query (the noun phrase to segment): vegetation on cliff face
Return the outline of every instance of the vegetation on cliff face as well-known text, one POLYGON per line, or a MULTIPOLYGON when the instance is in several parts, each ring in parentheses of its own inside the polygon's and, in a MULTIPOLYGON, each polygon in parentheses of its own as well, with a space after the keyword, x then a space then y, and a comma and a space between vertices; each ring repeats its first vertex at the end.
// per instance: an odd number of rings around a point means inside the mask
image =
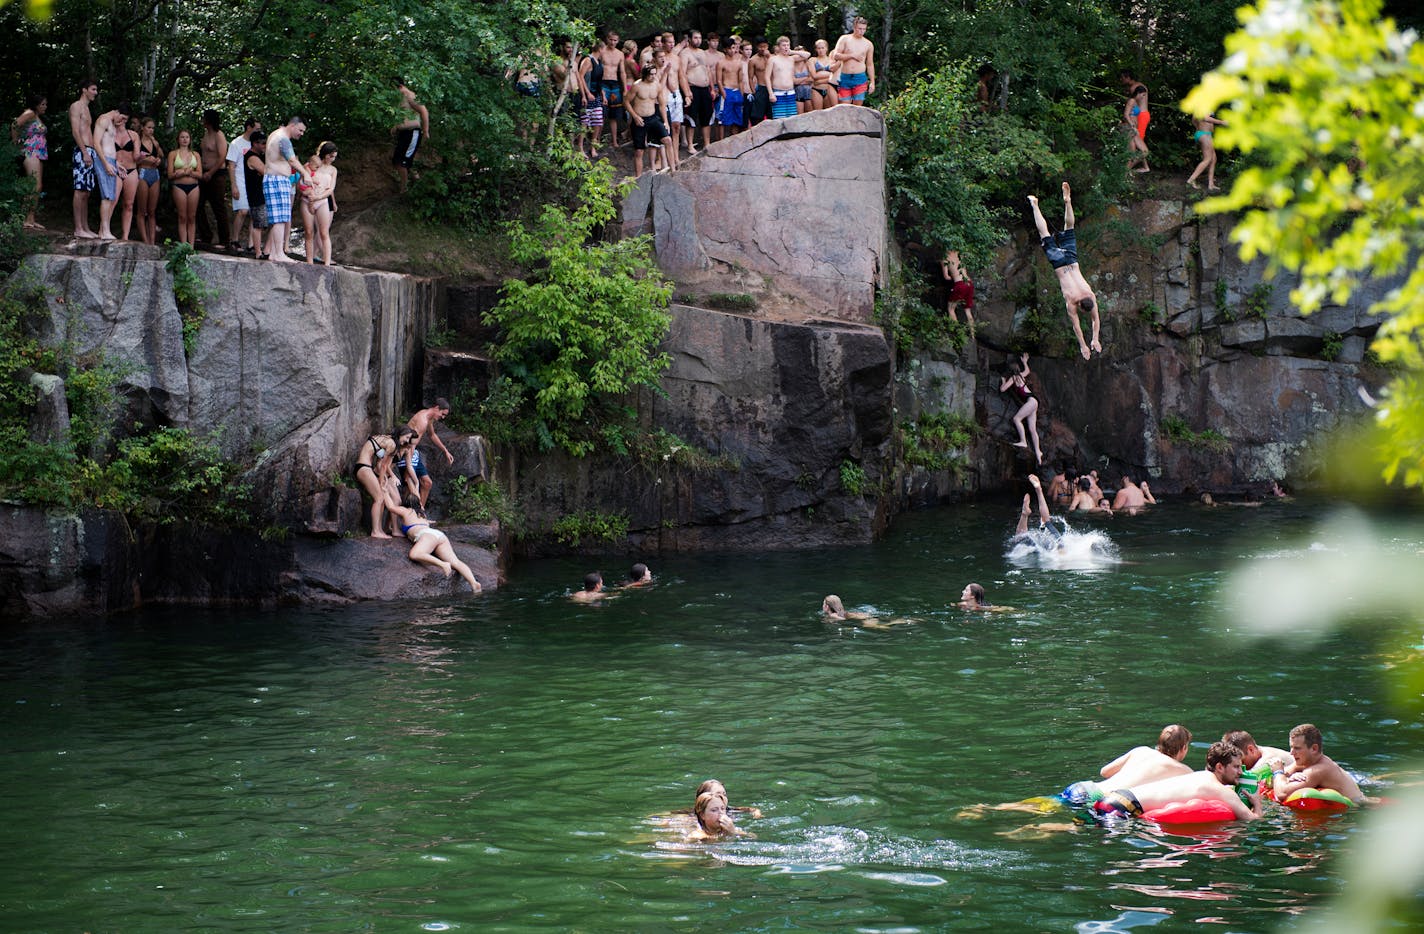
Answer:
POLYGON ((1390 315, 1372 347, 1382 359, 1401 368, 1380 402, 1376 443, 1386 478, 1424 487, 1424 266, 1417 261, 1424 244, 1424 110, 1424 44, 1381 14, 1380 0, 1344 0, 1340 2, 1264 0, 1259 6, 1241 10, 1242 29, 1227 39, 1227 57, 1183 103, 1197 113, 1217 112, 1229 125, 1219 129, 1219 147, 1246 152, 1254 164, 1235 179, 1229 193, 1201 204, 1202 212, 1241 212, 1233 237, 1246 259, 1265 255, 1272 271, 1286 269, 1301 275, 1291 302, 1308 313, 1327 301, 1344 305, 1363 280, 1406 273, 1405 280, 1372 309, 1390 315))

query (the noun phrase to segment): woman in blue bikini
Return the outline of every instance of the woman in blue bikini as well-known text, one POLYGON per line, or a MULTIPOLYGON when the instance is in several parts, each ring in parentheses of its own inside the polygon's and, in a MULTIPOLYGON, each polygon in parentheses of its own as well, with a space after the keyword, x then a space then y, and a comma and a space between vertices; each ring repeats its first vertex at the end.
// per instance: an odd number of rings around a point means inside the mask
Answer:
POLYGON ((1207 186, 1209 191, 1219 190, 1214 181, 1214 173, 1216 165, 1216 153, 1214 147, 1213 126, 1225 126, 1226 123, 1209 114, 1194 121, 1195 130, 1193 135, 1194 141, 1199 143, 1202 153, 1202 159, 1188 178, 1187 184, 1197 190, 1201 187, 1195 182, 1204 169, 1207 173, 1207 186))

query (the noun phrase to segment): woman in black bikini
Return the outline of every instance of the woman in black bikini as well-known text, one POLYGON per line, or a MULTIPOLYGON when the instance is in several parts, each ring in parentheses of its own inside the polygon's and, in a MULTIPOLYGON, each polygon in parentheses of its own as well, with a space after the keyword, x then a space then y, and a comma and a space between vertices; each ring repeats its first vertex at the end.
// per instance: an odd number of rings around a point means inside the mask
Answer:
POLYGON ((160 170, 164 163, 164 153, 155 136, 156 123, 152 117, 145 117, 141 119, 137 158, 139 185, 137 200, 139 234, 144 243, 152 245, 156 243, 157 228, 156 215, 159 199, 161 174, 160 170))
POLYGON ((168 173, 172 186, 173 199, 178 212, 179 241, 191 245, 195 244, 196 220, 199 196, 201 161, 198 155, 191 150, 191 134, 187 129, 178 131, 176 148, 168 154, 168 173))
POLYGON ((391 538, 383 529, 383 516, 387 500, 385 489, 386 480, 390 476, 396 445, 391 435, 374 435, 367 438, 361 447, 352 470, 352 475, 362 489, 372 498, 371 515, 371 538, 391 538))
POLYGON ((808 62, 811 66, 811 93, 806 110, 827 109, 837 103, 836 93, 833 82, 838 64, 830 59, 828 42, 822 38, 814 43, 815 56, 808 62))
POLYGON ((139 191, 138 163, 139 147, 139 134, 128 126, 131 118, 121 114, 116 120, 115 142, 116 162, 124 173, 119 180, 122 202, 121 240, 128 241, 131 233, 139 191))
POLYGON ((1019 403, 1019 409, 1012 418, 1020 439, 1013 446, 1027 449, 1029 445, 1025 433, 1025 423, 1029 435, 1032 439, 1032 448, 1036 464, 1042 463, 1039 439, 1036 424, 1036 415, 1038 408, 1038 402, 1026 384, 1026 378, 1030 372, 1026 351, 1016 359, 1010 357, 1006 374, 1001 382, 1000 392, 1010 392, 1019 403))

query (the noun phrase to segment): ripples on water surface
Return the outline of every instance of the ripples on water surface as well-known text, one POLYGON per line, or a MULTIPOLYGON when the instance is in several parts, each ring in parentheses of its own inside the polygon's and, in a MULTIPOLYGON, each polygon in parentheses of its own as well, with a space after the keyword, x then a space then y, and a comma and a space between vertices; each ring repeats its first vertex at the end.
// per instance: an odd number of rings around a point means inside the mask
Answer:
MULTIPOLYGON (((1361 775, 1397 770, 1420 744, 1420 724, 1394 722, 1380 702, 1379 657, 1352 637, 1336 636, 1309 654, 1228 639, 1215 592, 1232 560, 1309 548, 1309 509, 1290 503, 1243 511, 1168 505, 1141 519, 1090 523, 1113 538, 1117 562, 1087 571, 1045 568, 1004 558, 1014 504, 980 504, 909 516, 878 546, 800 554, 682 557, 654 563, 657 586, 590 608, 562 599, 590 562, 521 564, 508 589, 467 603, 251 613, 147 612, 102 623, 12 627, 3 631, 4 830, 0 832, 0 925, 9 930, 457 930, 572 928, 1125 930, 1176 921, 1223 921, 1233 930, 1264 930, 1336 890, 1358 815, 1308 822, 1289 815, 1194 835, 1167 834, 1145 823, 1106 831, 1059 814, 959 814, 965 807, 1052 792, 1177 720, 1194 730, 1193 766, 1223 730, 1244 726, 1277 746, 1293 724, 1312 719, 1326 731, 1327 751, 1361 775), (683 844, 653 814, 690 805, 694 785, 712 775, 728 783, 734 805, 759 805, 765 817, 740 822, 756 836, 706 847, 683 844), (831 591, 850 607, 915 622, 878 630, 822 623, 815 611, 831 591), (949 608, 970 579, 1015 612, 970 615, 949 608)), ((1416 526, 1399 532, 1399 548, 1419 550, 1416 526)), ((628 560, 602 564, 611 579, 628 560)))

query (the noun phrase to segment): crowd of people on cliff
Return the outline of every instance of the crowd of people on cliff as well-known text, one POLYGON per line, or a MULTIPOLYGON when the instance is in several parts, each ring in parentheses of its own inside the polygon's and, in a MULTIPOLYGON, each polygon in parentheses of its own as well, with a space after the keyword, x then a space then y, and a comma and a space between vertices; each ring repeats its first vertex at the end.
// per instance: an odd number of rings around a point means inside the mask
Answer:
MULTIPOLYGON (((621 41, 616 30, 606 30, 593 50, 580 54, 572 41, 562 42, 550 82, 558 91, 555 115, 573 106, 580 126, 573 143, 582 154, 599 156, 605 126, 612 147, 633 144, 635 175, 641 175, 646 151, 653 171, 676 170, 684 152, 692 156, 713 143, 770 119, 779 119, 843 104, 862 106, 875 89, 874 44, 865 37, 866 19, 855 17, 851 32, 840 37, 833 48, 824 38, 814 41, 811 51, 780 35, 773 43, 762 37, 722 36, 690 29, 680 39, 670 30, 648 38, 641 49, 634 40, 621 41)), ((533 98, 542 95, 542 83, 534 70, 519 70, 515 86, 533 98)))
MULTIPOLYGON (((339 207, 336 199, 338 146, 331 141, 320 142, 304 161, 297 157, 296 144, 306 135, 306 120, 295 114, 269 132, 258 117, 248 116, 230 141, 225 134, 220 113, 210 108, 201 116, 201 134, 196 141, 189 128, 178 128, 168 149, 158 140, 155 117, 136 113, 126 101, 93 115, 100 90, 97 80, 84 79, 67 113, 73 145, 71 156, 73 235, 76 240, 107 242, 136 240, 151 245, 159 242, 158 215, 162 186, 167 182, 177 223, 177 242, 277 262, 287 262, 294 215, 301 218, 305 234, 306 263, 332 264, 331 225, 339 207), (98 228, 91 227, 91 196, 99 193, 98 228)), ((23 225, 26 230, 44 230, 34 215, 44 190, 44 164, 49 158, 45 96, 34 96, 11 127, 12 140, 20 147, 22 168, 35 184, 23 225)), ((410 113, 391 128, 395 141, 392 162, 403 190, 417 150, 429 131, 429 111, 399 78, 395 81, 400 109, 410 113)))

